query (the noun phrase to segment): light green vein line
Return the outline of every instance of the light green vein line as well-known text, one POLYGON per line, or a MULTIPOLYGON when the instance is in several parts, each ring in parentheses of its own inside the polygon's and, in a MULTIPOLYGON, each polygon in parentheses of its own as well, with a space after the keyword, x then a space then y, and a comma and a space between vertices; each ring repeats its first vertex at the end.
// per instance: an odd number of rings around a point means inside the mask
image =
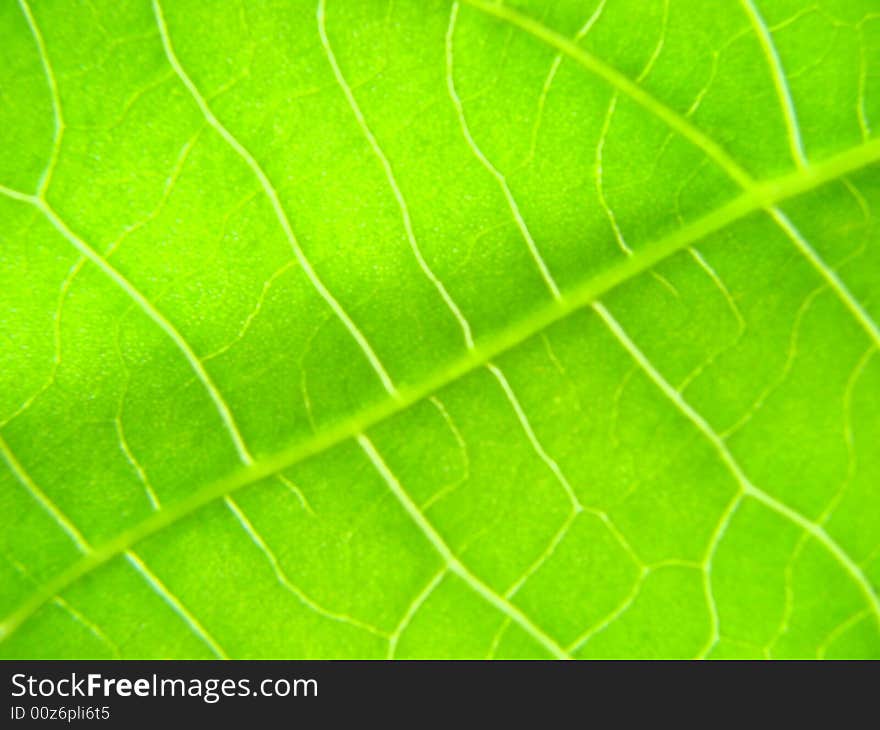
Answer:
POLYGON ((707 657, 720 640, 720 617, 711 577, 712 566, 715 555, 742 501, 743 493, 739 490, 732 498, 723 512, 708 543, 701 566, 704 595, 708 608, 710 620, 710 632, 706 642, 696 657, 702 659, 707 657))
POLYGON ((648 567, 642 565, 629 592, 623 598, 620 603, 596 623, 577 636, 566 649, 572 654, 576 654, 595 637, 606 630, 617 621, 631 608, 638 598, 651 571, 648 567))
POLYGON ((808 163, 804 148, 794 104, 783 66, 770 32, 757 7, 752 0, 740 0, 741 5, 746 13, 767 58, 777 95, 779 99, 787 129, 788 141, 793 160, 799 167, 806 167, 808 163))
POLYGON ((496 657, 502 640, 507 630, 510 626, 511 622, 509 618, 505 618, 500 624, 498 629, 495 633, 485 657, 486 660, 492 660, 496 657))
POLYGON ((567 659, 571 657, 557 643, 511 602, 496 593, 469 570, 456 556, 413 501, 386 464, 372 443, 364 434, 356 436, 358 442, 374 466, 410 517, 448 566, 450 571, 456 574, 478 594, 507 617, 514 621, 541 644, 554 656, 560 659, 567 659))
POLYGON ((707 154, 733 180, 744 190, 748 190, 754 186, 754 180, 719 144, 688 122, 677 113, 659 101, 632 79, 589 52, 570 39, 552 30, 539 21, 521 13, 506 5, 486 0, 461 0, 467 4, 484 13, 521 29, 553 48, 568 56, 646 109, 707 154))
MULTIPOLYGON (((610 131, 611 124, 615 113, 619 94, 614 93, 609 103, 604 119, 596 149, 594 171, 595 186, 599 203, 608 218, 617 243, 623 252, 627 255, 631 255, 632 250, 627 243, 613 210, 607 200, 604 188, 604 150, 610 131)), ((663 48, 667 31, 669 10, 669 0, 664 1, 663 19, 659 37, 651 56, 636 79, 637 84, 648 76, 659 58, 663 48)), ((574 37, 576 41, 580 34, 574 37)))
POLYGON ((241 342, 258 317, 273 286, 279 279, 296 266, 295 260, 289 260, 275 271, 263 284, 254 306, 245 318, 233 338, 218 348, 201 357, 203 362, 216 358, 232 349, 237 343, 241 342))
POLYGON ((669 6, 670 0, 663 0, 663 9, 658 38, 650 57, 636 79, 637 84, 645 80, 652 71, 658 60, 665 46, 668 31, 669 11, 669 6))
POLYGON ((411 603, 389 638, 389 645, 387 655, 387 659, 393 659, 396 652, 397 646, 402 635, 410 624, 415 616, 436 588, 447 575, 448 567, 444 567, 434 575, 411 603))
POLYGON ((130 466, 137 476, 145 491, 148 499, 153 509, 156 510, 160 509, 161 505, 160 501, 144 469, 132 451, 128 443, 120 415, 117 415, 114 421, 115 428, 119 445, 121 450, 130 466))
MULTIPOLYGON (((72 522, 36 484, 15 456, 4 439, 0 435, 0 453, 12 472, 25 488, 33 499, 37 501, 74 543, 79 551, 85 555, 90 555, 93 551, 88 542, 72 522)), ((0 627, 0 639, 3 634, 2 627, 0 627)))
POLYGON ((147 582, 153 589, 178 615, 192 632, 202 640, 218 658, 225 659, 229 658, 226 653, 219 644, 187 608, 147 566, 137 554, 130 550, 126 554, 126 559, 132 566, 147 582))
POLYGON ((504 374, 496 365, 489 363, 487 368, 499 384, 511 406, 531 446, 540 459, 551 472, 562 487, 571 504, 574 515, 584 510, 571 484, 557 463, 546 451, 537 436, 530 422, 509 382, 504 374))
POLYGON ((511 584, 503 594, 506 599, 510 600, 541 567, 545 565, 547 561, 555 552, 569 532, 572 525, 577 518, 579 511, 572 510, 551 538, 547 545, 536 558, 511 584))
POLYGON ((492 163, 476 143, 471 133, 465 114, 462 101, 458 95, 454 81, 454 59, 453 55, 455 27, 460 4, 454 1, 445 38, 446 77, 447 89, 456 111, 462 132, 468 146, 475 156, 496 181, 502 191, 515 222, 547 287, 555 299, 561 299, 560 291, 529 230, 505 177, 492 163))
POLYGON ((824 262, 815 250, 782 211, 775 207, 769 213, 813 267, 828 284, 877 346, 880 347, 880 330, 869 314, 861 305, 848 289, 837 273, 824 262))
POLYGON ((319 277, 300 246, 275 188, 256 159, 216 117, 202 94, 183 68, 176 55, 159 1, 153 0, 153 10, 165 52, 168 61, 212 128, 220 135, 248 166, 257 178, 265 193, 299 264, 317 292, 340 320, 361 349, 376 373, 388 394, 397 398, 397 389, 383 365, 364 335, 319 277))
POLYGON ((38 195, 43 196, 48 186, 59 156, 62 138, 65 126, 62 111, 57 81, 51 67, 43 38, 27 0, 19 0, 19 4, 28 24, 37 46, 41 62, 50 92, 50 96, 54 117, 54 127, 52 148, 49 161, 38 182, 38 195))
POLYGON ((860 129, 863 139, 867 140, 872 134, 870 121, 868 117, 866 106, 867 91, 868 65, 864 28, 861 24, 858 29, 859 39, 859 49, 860 63, 858 87, 858 94, 856 116, 857 114, 860 129))
POLYGON ((80 625, 96 638, 110 649, 115 658, 121 658, 121 653, 118 646, 107 636, 101 628, 81 612, 64 599, 59 596, 53 599, 53 603, 67 613, 74 622, 80 625))
MULTIPOLYGON (((403 388, 398 399, 389 399, 362 411, 305 441, 297 443, 224 478, 200 488, 180 501, 169 505, 103 544, 47 582, 0 623, 0 638, 10 634, 46 602, 101 565, 122 554, 132 546, 228 494, 272 476, 305 459, 333 448, 453 383, 575 312, 587 306, 612 289, 648 271, 661 261, 750 215, 838 179, 880 161, 880 139, 874 139, 808 168, 762 183, 717 209, 660 239, 641 248, 631 257, 620 260, 605 270, 573 287, 562 300, 551 300, 496 336, 487 338, 420 384, 403 388)), ((35 203, 32 196, 0 186, 0 192, 17 201, 35 203)))
POLYGON ((26 193, 1 185, 0 186, 0 193, 11 199, 21 202, 36 205, 37 201, 34 195, 26 193))
POLYGON ((181 334, 174 326, 142 293, 105 259, 83 240, 76 235, 44 200, 34 197, 30 202, 40 209, 60 234, 139 306, 142 312, 158 326, 168 336, 183 355, 205 388, 214 404, 241 460, 246 464, 251 464, 252 460, 231 411, 201 361, 181 334))
POLYGON ((604 190, 604 149, 616 107, 618 96, 614 93, 609 104, 604 119, 596 149, 594 169, 594 178, 597 198, 608 219, 618 245, 626 255, 631 255, 632 251, 625 239, 618 223, 615 213, 608 203, 604 190))
MULTIPOLYGON (((61 596, 57 596, 52 599, 51 603, 57 606, 69 616, 71 620, 80 625, 101 642, 108 646, 116 658, 121 658, 121 653, 117 645, 105 634, 101 628, 61 596)), ((26 581, 35 585, 39 585, 38 581, 33 577, 25 566, 13 556, 2 551, 4 557, 26 581)))
POLYGON ((437 291, 461 328, 466 345, 471 349, 474 345, 471 328, 458 305, 424 258, 415 235, 408 206, 396 179, 392 166, 369 126, 352 90, 339 66, 327 34, 325 12, 325 0, 319 0, 317 14, 317 23, 322 46, 337 82, 343 93, 363 135, 382 166, 389 184, 400 210, 405 232, 411 249, 421 270, 437 291))
POLYGON ((724 441, 701 414, 697 412, 654 366, 628 335, 619 323, 603 305, 595 303, 593 308, 625 349, 652 381, 675 406, 703 435, 715 449, 722 462, 737 481, 742 494, 752 498, 788 520, 810 535, 832 555, 849 575, 863 594, 877 621, 880 626, 880 599, 862 570, 847 552, 819 525, 811 521, 789 506, 752 483, 724 441))
POLYGON ((830 632, 816 650, 816 659, 825 659, 828 649, 843 635, 863 620, 869 617, 869 610, 865 609, 857 612, 842 622, 830 632))
POLYGON ((326 619, 346 624, 384 639, 389 639, 389 633, 370 624, 353 617, 327 609, 320 605, 292 582, 283 569, 278 558, 239 506, 231 497, 228 496, 223 500, 250 539, 263 554, 270 566, 275 577, 282 587, 292 594, 305 606, 319 616, 326 619))
MULTIPOLYGON (((538 135, 543 119, 545 108, 550 91, 565 55, 560 52, 555 55, 541 90, 539 97, 535 119, 532 129, 530 145, 527 160, 531 162, 536 152, 538 135)), ((604 12, 607 0, 600 0, 593 12, 575 35, 575 41, 581 41, 588 35, 592 28, 599 20, 604 12)))

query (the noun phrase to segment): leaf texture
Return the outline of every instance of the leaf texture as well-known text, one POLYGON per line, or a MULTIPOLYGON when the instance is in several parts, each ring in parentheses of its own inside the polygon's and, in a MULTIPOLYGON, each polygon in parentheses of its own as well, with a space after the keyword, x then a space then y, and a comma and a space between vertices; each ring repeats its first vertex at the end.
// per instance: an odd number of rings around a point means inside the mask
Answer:
POLYGON ((0 533, 0 657, 310 658, 880 657, 880 184, 880 9, 875 0, 507 0, 284 0, 217 4, 199 0, 1 0, 0 5, 0 533))

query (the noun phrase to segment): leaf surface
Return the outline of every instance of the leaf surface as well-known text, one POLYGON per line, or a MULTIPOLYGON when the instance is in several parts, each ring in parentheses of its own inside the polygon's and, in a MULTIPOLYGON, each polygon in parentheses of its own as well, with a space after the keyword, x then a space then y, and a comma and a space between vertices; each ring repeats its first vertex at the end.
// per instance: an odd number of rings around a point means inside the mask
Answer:
POLYGON ((880 657, 880 224, 880 14, 875 1, 521 0, 330 0, 279 2, 4 0, 0 6, 0 601, 0 657, 500 657, 880 657))

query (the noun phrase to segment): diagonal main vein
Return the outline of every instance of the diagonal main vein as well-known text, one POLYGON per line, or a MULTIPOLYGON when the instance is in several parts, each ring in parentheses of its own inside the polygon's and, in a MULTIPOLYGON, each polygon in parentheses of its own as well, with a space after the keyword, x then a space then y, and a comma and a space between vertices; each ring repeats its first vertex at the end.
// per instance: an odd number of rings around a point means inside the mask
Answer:
MULTIPOLYGON (((880 163, 880 139, 875 139, 850 149, 813 166, 770 181, 759 183, 721 207, 651 244, 575 287, 562 299, 550 301, 543 307, 493 338, 488 338, 419 385, 402 388, 398 398, 390 398, 303 442, 294 445, 224 478, 197 490, 185 499, 156 512, 145 520, 102 545, 45 584, 0 623, 0 641, 12 633, 41 606, 76 581, 143 540, 172 525, 210 503, 248 485, 261 481, 311 456, 322 453, 386 420, 477 369, 575 312, 591 304, 610 290, 653 268, 657 264, 701 239, 728 227, 751 214, 759 212, 869 166, 880 163)), ((31 196, 0 186, 0 193, 23 203, 36 203, 31 196)))

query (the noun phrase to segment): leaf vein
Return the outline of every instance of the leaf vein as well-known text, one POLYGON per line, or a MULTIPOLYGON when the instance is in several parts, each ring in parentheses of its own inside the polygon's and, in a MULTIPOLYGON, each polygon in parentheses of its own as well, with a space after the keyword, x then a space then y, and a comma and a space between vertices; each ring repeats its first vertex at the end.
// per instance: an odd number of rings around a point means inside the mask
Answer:
MULTIPOLYGON (((697 412, 663 376, 637 346, 613 316, 603 305, 596 303, 593 308, 625 349, 657 387, 712 445, 720 459, 739 485, 739 494, 754 499, 794 524, 821 544, 841 566, 860 590, 880 625, 880 599, 867 577, 856 562, 825 530, 821 525, 810 520, 783 502, 752 483, 726 444, 703 416, 697 412)), ((735 507, 728 507, 728 515, 732 514, 735 507)), ((708 563, 711 558, 711 552, 706 559, 708 563)))
POLYGON ((434 527, 420 510, 391 471, 367 436, 361 434, 356 437, 359 444, 375 468, 404 509, 448 567, 450 571, 454 573, 487 602, 516 623, 534 638, 554 656, 561 659, 570 658, 566 652, 548 635, 517 607, 504 597, 500 596, 469 570, 446 543, 434 527))
POLYGON ((561 293, 529 230, 505 177, 492 163, 474 140, 467 121, 462 102, 457 92, 454 80, 453 52, 455 28, 460 5, 457 1, 453 3, 445 40, 447 89, 457 114, 461 130, 468 146, 479 161, 496 181, 505 198, 516 225, 523 237, 542 278, 555 300, 561 299, 561 293))
POLYGON ((153 0, 153 10, 167 59, 207 121, 220 135, 249 167, 260 183, 272 207, 297 261, 318 293, 340 320, 361 349, 389 395, 397 397, 397 389, 385 368, 365 336, 319 277, 298 242, 277 191, 256 159, 216 117, 204 97, 183 68, 174 50, 159 0, 153 0))
POLYGON ((474 344, 471 327, 458 305, 449 293, 445 286, 426 261, 416 238, 408 206, 398 183, 389 159, 382 149, 375 135, 370 128, 351 88, 341 70, 327 34, 325 12, 326 0, 319 0, 317 14, 318 27, 322 46, 335 78, 343 93, 360 129, 383 169, 400 211, 407 240, 419 267, 437 291, 461 328, 467 348, 473 348, 474 344))
POLYGON ((151 587, 172 609, 181 619, 191 632, 207 645, 213 654, 220 659, 228 659, 226 652, 191 612, 169 588, 155 575, 135 552, 128 550, 125 555, 127 561, 146 581, 151 587))

